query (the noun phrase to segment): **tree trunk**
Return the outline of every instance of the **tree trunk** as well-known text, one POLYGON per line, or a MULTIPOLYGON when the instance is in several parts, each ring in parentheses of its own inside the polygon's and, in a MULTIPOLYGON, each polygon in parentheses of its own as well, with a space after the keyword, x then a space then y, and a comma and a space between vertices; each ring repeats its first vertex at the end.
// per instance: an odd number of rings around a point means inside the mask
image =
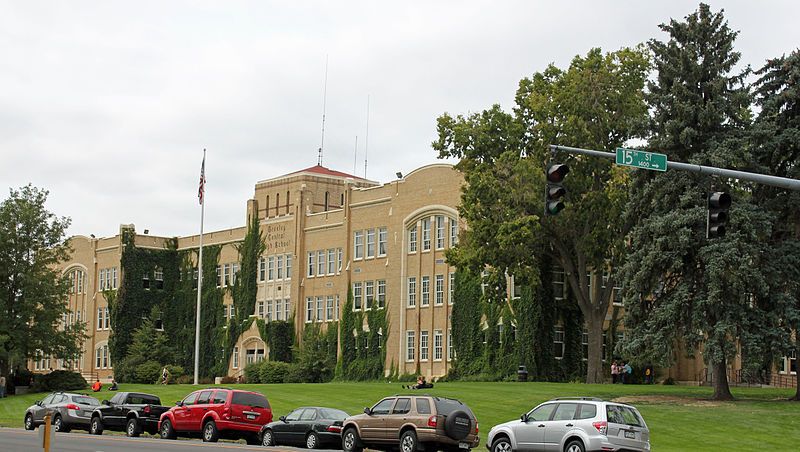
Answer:
POLYGON ((712 398, 714 400, 732 400, 734 399, 730 391, 727 378, 727 368, 726 361, 723 357, 722 361, 713 364, 713 378, 714 394, 712 398))
POLYGON ((585 318, 587 328, 588 340, 587 373, 586 384, 599 383, 604 383, 605 379, 602 363, 603 329, 603 325, 605 317, 604 313, 593 310, 590 317, 585 318))

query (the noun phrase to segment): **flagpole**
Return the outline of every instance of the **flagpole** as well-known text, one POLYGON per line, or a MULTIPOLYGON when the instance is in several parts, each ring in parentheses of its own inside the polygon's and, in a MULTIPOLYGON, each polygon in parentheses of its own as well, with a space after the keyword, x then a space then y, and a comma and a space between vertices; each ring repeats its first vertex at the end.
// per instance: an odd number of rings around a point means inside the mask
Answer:
POLYGON ((203 246, 203 234, 204 204, 205 198, 204 191, 205 181, 204 168, 206 151, 204 148, 203 162, 201 171, 200 192, 201 215, 199 244, 198 267, 198 280, 196 310, 196 321, 194 363, 194 385, 198 385, 199 365, 200 336, 201 314, 201 302, 202 284, 203 270, 202 266, 203 246))

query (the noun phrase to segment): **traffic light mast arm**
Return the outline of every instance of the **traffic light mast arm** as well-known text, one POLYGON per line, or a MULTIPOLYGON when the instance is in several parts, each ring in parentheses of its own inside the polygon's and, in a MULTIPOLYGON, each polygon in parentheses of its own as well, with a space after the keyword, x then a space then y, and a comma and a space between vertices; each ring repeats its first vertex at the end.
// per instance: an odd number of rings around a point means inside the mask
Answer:
MULTIPOLYGON (((800 180, 749 172, 700 165, 669 161, 668 168, 672 168, 702 174, 715 175, 749 181, 795 191, 800 191, 800 180)), ((549 145, 551 152, 559 151, 563 151, 571 153, 607 158, 615 160, 617 154, 608 152, 584 149, 558 145, 549 145)))

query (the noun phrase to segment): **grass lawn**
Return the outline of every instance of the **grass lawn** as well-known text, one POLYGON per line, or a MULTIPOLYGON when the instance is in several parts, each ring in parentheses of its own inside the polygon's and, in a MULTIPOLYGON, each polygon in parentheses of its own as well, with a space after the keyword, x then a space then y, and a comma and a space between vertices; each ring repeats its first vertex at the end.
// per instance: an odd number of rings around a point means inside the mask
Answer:
MULTIPOLYGON (((638 407, 651 430, 651 445, 655 451, 720 450, 745 450, 784 449, 800 443, 800 403, 785 401, 795 393, 792 389, 733 388, 735 402, 714 402, 707 400, 712 394, 711 388, 679 386, 599 385, 548 383, 438 383, 428 393, 457 398, 470 405, 480 422, 481 450, 485 450, 486 434, 493 425, 517 418, 537 404, 554 397, 591 396, 612 399, 619 398, 638 407)), ((385 396, 404 392, 398 384, 377 382, 363 383, 337 383, 319 384, 234 385, 239 388, 261 392, 270 400, 275 418, 298 406, 315 405, 336 407, 355 415, 385 396)), ((24 410, 42 397, 42 393, 0 399, 0 427, 21 427, 24 410)), ((148 392, 160 396, 164 405, 171 405, 195 389, 190 385, 155 386, 122 384, 119 390, 148 392)), ((114 394, 104 390, 98 395, 98 399, 109 398, 114 394)))

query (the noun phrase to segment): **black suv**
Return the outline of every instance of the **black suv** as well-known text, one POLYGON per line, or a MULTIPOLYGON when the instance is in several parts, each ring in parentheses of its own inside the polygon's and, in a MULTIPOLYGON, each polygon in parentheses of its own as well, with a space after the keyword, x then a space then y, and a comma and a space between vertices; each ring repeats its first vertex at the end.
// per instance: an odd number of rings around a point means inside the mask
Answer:
POLYGON ((144 431, 155 435, 158 431, 158 422, 161 414, 167 411, 169 407, 162 406, 159 397, 150 394, 131 392, 119 392, 109 401, 103 401, 103 405, 95 409, 91 416, 90 433, 98 435, 102 434, 104 429, 120 431, 124 430, 129 437, 137 437, 144 431))

